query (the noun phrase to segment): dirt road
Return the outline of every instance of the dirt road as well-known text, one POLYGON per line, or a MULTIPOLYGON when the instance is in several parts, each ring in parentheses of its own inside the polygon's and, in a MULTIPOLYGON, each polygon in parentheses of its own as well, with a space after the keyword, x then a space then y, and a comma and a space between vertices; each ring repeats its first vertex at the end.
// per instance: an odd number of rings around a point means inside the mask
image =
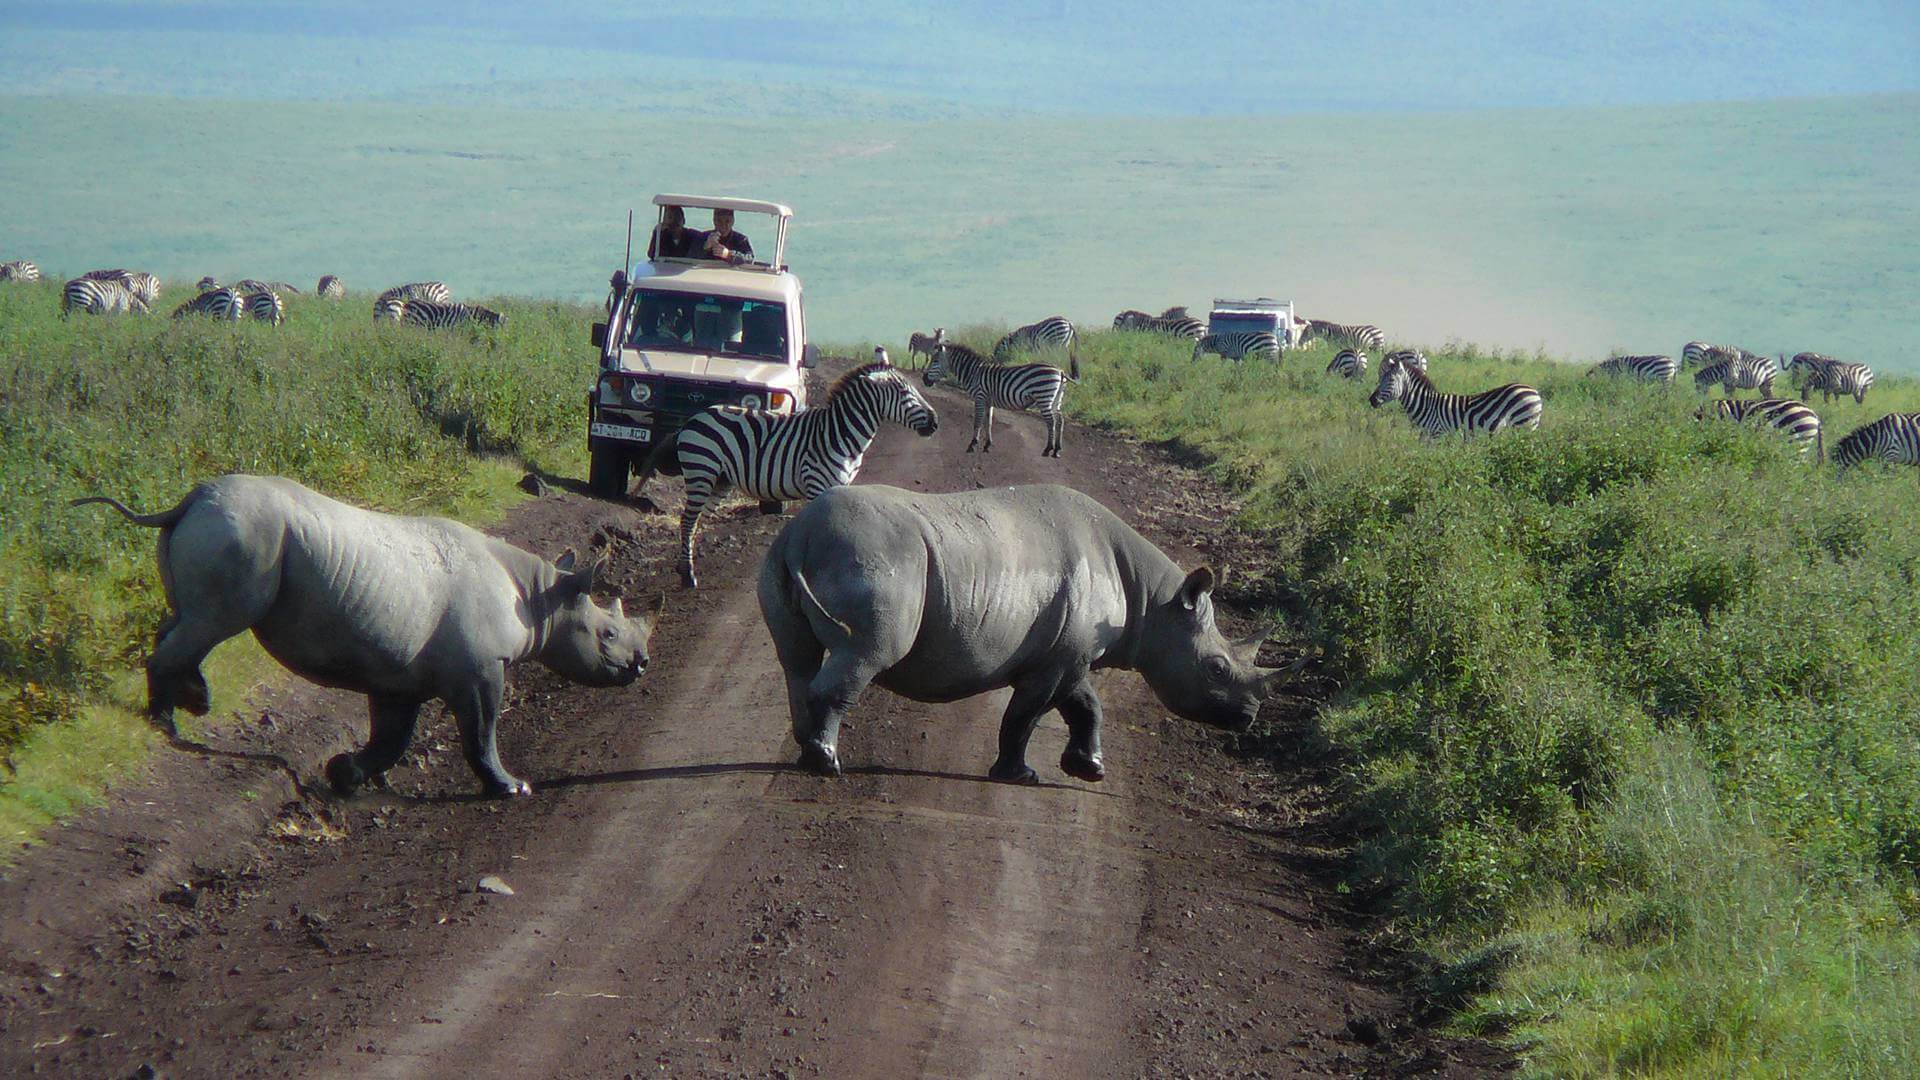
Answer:
MULTIPOLYGON (((1005 693, 935 708, 870 691, 841 740, 848 776, 833 782, 794 772, 784 693, 752 592, 760 553, 784 520, 742 507, 720 514, 702 538, 702 590, 688 595, 671 585, 676 518, 562 492, 522 506, 501 533, 548 555, 591 540, 612 547, 627 596, 670 591, 651 674, 625 691, 580 690, 531 667, 517 671, 503 730, 503 759, 536 787, 532 800, 479 802, 447 720, 435 720, 385 790, 342 803, 296 802, 283 776, 252 764, 160 752, 147 775, 50 835, 0 882, 0 1075, 242 1075, 720 1077, 1480 1075, 1503 1064, 1489 1047, 1439 1038, 1408 1023, 1406 1002, 1354 943, 1363 928, 1338 905, 1314 790, 1229 757, 1216 734, 1168 717, 1134 674, 1104 674, 1109 780, 1088 786, 1057 772, 1065 726, 1050 716, 1031 753, 1046 783, 1024 788, 985 782, 1005 693), (477 889, 486 874, 505 880, 512 896, 477 889)), ((993 454, 966 456, 967 410, 945 396, 936 438, 886 430, 862 480, 935 490, 1058 480, 1095 494, 1191 566, 1221 534, 1218 498, 1195 476, 1129 444, 1073 429, 1062 462, 1041 459, 1038 424, 1004 416, 993 454)), ((297 686, 252 703, 215 741, 284 753, 309 775, 365 723, 357 700, 297 686)), ((677 510, 677 480, 650 493, 677 510)))

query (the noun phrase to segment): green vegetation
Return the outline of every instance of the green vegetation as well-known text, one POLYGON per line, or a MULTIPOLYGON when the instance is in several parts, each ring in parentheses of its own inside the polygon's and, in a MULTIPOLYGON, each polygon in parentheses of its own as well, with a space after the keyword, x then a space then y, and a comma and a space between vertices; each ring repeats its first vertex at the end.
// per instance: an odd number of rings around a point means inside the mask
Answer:
MULTIPOLYGON (((1869 466, 1838 475, 1768 432, 1690 418, 1698 399, 1687 380, 1671 389, 1584 376, 1582 367, 1453 347, 1430 354, 1436 384, 1460 392, 1521 380, 1542 389, 1548 407, 1539 432, 1422 442, 1397 407, 1369 410, 1371 386, 1322 374, 1332 351, 1321 345, 1272 363, 1189 362, 1187 347, 1144 335, 1103 333, 1082 345, 1083 383, 1068 398, 1079 417, 1196 448, 1248 494, 1243 520, 1275 548, 1277 606, 1298 632, 1323 646, 1343 690, 1324 707, 1319 728, 1337 751, 1367 842, 1353 870, 1355 888, 1390 905, 1397 930, 1440 960, 1434 990, 1470 1029, 1517 1039, 1538 1075, 1914 1075, 1920 1072, 1920 932, 1920 591, 1920 538, 1911 527, 1920 498, 1912 471, 1869 466)), ((1830 448, 1850 428, 1893 409, 1920 409, 1920 383, 1888 378, 1861 405, 1819 402, 1830 448)))
MULTIPOLYGON (((115 764, 137 759, 143 739, 144 688, 121 675, 140 664, 165 606, 153 560, 153 531, 130 526, 105 507, 69 508, 69 499, 106 493, 147 512, 171 507, 200 479, 233 471, 288 475, 363 505, 403 512, 487 518, 508 504, 523 465, 577 475, 583 456, 581 396, 593 370, 583 336, 589 309, 551 302, 504 302, 510 321, 498 331, 430 332, 371 321, 366 295, 336 304, 294 296, 286 327, 146 317, 60 319, 58 283, 0 286, 0 474, 9 478, 0 492, 0 761, 0 844, 19 842, 38 821, 83 798, 115 764)), ((250 642, 216 667, 216 698, 229 703, 264 666, 250 642)), ((167 310, 187 293, 177 285, 161 300, 167 310)))

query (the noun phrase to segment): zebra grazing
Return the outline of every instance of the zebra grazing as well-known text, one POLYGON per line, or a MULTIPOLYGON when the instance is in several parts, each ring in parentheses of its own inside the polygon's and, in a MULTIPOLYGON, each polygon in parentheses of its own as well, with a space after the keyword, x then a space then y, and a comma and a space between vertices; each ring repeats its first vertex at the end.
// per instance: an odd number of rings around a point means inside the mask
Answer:
POLYGON ((1204 354, 1213 353, 1230 360, 1240 361, 1254 354, 1265 354, 1276 360, 1281 357, 1283 345, 1274 333, 1263 331, 1244 331, 1218 334, 1208 333, 1196 340, 1191 357, 1196 361, 1204 354))
POLYGON ((18 281, 23 282, 30 282, 39 280, 41 276, 40 268, 32 262, 23 260, 0 263, 0 282, 18 281))
POLYGON ((1787 366, 1788 373, 1800 380, 1797 384, 1803 394, 1818 388, 1826 401, 1837 395, 1851 395, 1860 405, 1874 381, 1873 371, 1865 364, 1842 361, 1816 353, 1804 352, 1795 355, 1787 366))
POLYGON ((222 284, 218 279, 211 275, 201 277, 197 283, 196 287, 199 292, 204 293, 222 289, 222 284))
POLYGON ((649 455, 639 482, 640 489, 656 471, 683 476, 687 501, 682 517, 681 575, 687 588, 697 587, 694 559, 695 537, 703 511, 733 487, 765 504, 788 500, 813 500, 831 487, 853 483, 882 420, 899 423, 926 437, 937 429, 937 416, 928 402, 903 373, 888 363, 884 349, 876 349, 876 361, 849 371, 832 386, 823 405, 788 416, 719 405, 695 416, 649 455))
POLYGON ((1205 323, 1185 314, 1185 308, 1172 308, 1168 312, 1180 312, 1175 314, 1150 315, 1144 312, 1131 310, 1120 313, 1114 320, 1114 330, 1120 330, 1157 333, 1169 335, 1179 339, 1196 340, 1206 335, 1205 323))
POLYGON ((1360 348, 1381 349, 1384 344, 1384 334, 1378 327, 1371 325, 1348 325, 1307 318, 1303 340, 1320 337, 1332 342, 1346 342, 1360 348))
POLYGON ((76 310, 92 314, 109 314, 133 311, 144 313, 150 310, 148 301, 121 281, 83 278, 69 280, 64 287, 62 301, 62 317, 68 317, 76 310))
POLYGON ((119 283, 150 307, 157 300, 162 288, 161 279, 156 275, 141 271, 130 271, 125 269, 92 270, 81 275, 81 279, 119 283))
POLYGON ((1070 321, 1061 316, 1051 316, 1037 322, 1017 328, 1001 338, 993 347, 993 358, 997 363, 1007 360, 1018 350, 1032 350, 1049 347, 1071 349, 1075 338, 1075 330, 1070 321))
POLYGON ((1819 461, 1825 459, 1821 420, 1809 406, 1799 400, 1766 398, 1753 400, 1719 399, 1697 409, 1694 414, 1696 421, 1708 418, 1710 408, 1712 417, 1771 427, 1782 432, 1799 444, 1798 449, 1803 454, 1810 445, 1816 448, 1819 461))
POLYGON ((974 434, 965 452, 972 452, 978 444, 984 453, 991 451, 994 408, 1022 409, 1040 416, 1047 425, 1047 439, 1042 456, 1059 457, 1063 446, 1064 420, 1062 409, 1066 384, 1079 381, 1077 354, 1069 348, 1069 371, 1045 363, 1003 366, 964 346, 948 343, 938 351, 924 373, 925 384, 930 387, 947 380, 974 400, 974 434))
POLYGON ((1428 358, 1420 350, 1397 350, 1386 354, 1383 358, 1383 363, 1388 360, 1394 360, 1414 368, 1423 373, 1428 372, 1428 358))
MULTIPOLYGON (((408 324, 435 329, 450 328, 470 320, 492 327, 499 327, 507 320, 504 314, 479 305, 444 303, 422 300, 403 301, 403 309, 400 316, 408 324)), ((376 318, 380 315, 377 307, 376 318)))
POLYGON ((1744 350, 1734 346, 1717 345, 1701 341, 1689 341, 1682 349, 1682 368, 1688 368, 1696 366, 1709 365, 1723 361, 1736 360, 1746 354, 1744 350))
POLYGON ((1734 359, 1723 359, 1709 365, 1695 374, 1696 390, 1706 394, 1714 383, 1722 385, 1725 393, 1730 396, 1738 389, 1758 389, 1762 398, 1773 398, 1773 383, 1780 373, 1772 358, 1750 354, 1746 354, 1734 359))
POLYGON ((377 301, 385 301, 390 299, 413 300, 423 300, 436 303, 451 303, 451 294, 449 289, 444 283, 436 281, 403 284, 387 290, 380 294, 377 301))
POLYGON ((245 311, 251 318, 277 326, 284 322, 284 305, 279 295, 270 289, 251 293, 245 297, 245 311))
POLYGON ((335 300, 343 299, 347 293, 342 281, 337 276, 329 274, 321 277, 318 282, 316 289, 316 296, 324 299, 335 300))
POLYGON ((294 286, 285 282, 271 281, 264 281, 248 278, 235 283, 232 287, 245 295, 254 295, 265 292, 270 293, 290 293, 298 296, 301 292, 294 286))
POLYGON ((1428 438, 1454 431, 1495 433, 1507 427, 1537 428, 1544 405, 1539 391, 1518 382, 1475 394, 1456 394, 1437 392, 1425 372, 1410 365, 1391 353, 1380 364, 1380 382, 1368 401, 1375 408, 1397 399, 1413 422, 1428 438))
POLYGON ((1345 378, 1354 379, 1364 377, 1368 367, 1368 361, 1365 353, 1350 348, 1340 350, 1326 368, 1327 374, 1337 374, 1345 378))
POLYGON ((930 362, 934 355, 944 342, 946 330, 942 327, 937 329, 931 336, 915 332, 910 335, 909 346, 909 358, 922 355, 930 362))
POLYGON ((191 315, 204 315, 223 320, 236 321, 245 313, 248 299, 232 288, 217 288, 199 294, 177 307, 172 314, 172 319, 178 319, 191 315))
POLYGON ((1876 459, 1888 464, 1920 465, 1920 412, 1895 412, 1854 429, 1837 443, 1831 459, 1840 467, 1848 467, 1870 459, 1876 459))
POLYGON ((1670 384, 1676 380, 1678 366, 1672 357, 1663 355, 1614 356, 1595 365, 1588 373, 1618 376, 1630 376, 1646 380, 1670 384))
POLYGON ((398 322, 404 320, 409 301, 396 297, 381 297, 374 302, 374 321, 390 320, 398 322))

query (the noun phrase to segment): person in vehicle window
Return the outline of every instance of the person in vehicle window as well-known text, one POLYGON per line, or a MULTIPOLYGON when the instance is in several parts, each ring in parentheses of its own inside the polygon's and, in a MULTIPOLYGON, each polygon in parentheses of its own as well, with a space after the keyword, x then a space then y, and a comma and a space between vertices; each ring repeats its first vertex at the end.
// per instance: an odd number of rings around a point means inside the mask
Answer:
POLYGON ((752 260, 753 252, 747 237, 733 229, 734 211, 725 209, 714 209, 713 214, 714 228, 701 235, 701 245, 706 257, 736 264, 752 260))
POLYGON ((700 254, 700 243, 704 234, 686 227, 684 209, 678 206, 665 206, 663 210, 663 220, 656 228, 648 246, 648 258, 697 258, 700 254))

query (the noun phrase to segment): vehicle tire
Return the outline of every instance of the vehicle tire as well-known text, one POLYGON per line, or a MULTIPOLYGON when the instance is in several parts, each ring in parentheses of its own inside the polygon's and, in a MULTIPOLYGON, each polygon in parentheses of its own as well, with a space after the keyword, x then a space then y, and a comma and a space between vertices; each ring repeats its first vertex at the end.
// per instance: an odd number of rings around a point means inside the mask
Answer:
POLYGON ((631 464, 627 453, 622 449, 602 443, 594 446, 591 450, 588 484, 590 490, 594 495, 608 499, 619 499, 626 495, 631 478, 631 464))

